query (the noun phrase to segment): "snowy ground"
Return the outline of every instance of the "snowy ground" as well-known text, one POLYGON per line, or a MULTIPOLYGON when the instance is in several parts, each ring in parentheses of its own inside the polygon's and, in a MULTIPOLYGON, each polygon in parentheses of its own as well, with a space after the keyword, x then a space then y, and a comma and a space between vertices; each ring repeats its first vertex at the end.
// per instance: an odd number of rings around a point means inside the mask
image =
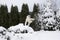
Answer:
MULTIPOLYGON (((51 31, 52 32, 46 31, 41 32, 43 31, 38 31, 40 32, 35 32, 31 34, 27 33, 28 34, 15 34, 15 36, 12 36, 10 33, 10 40, 60 40, 60 32, 54 31, 55 32, 51 31)), ((0 40, 5 40, 7 39, 0 38, 0 40)))
POLYGON ((31 36, 33 37, 32 40, 60 40, 60 32, 56 31, 40 31, 35 33, 31 36))
POLYGON ((52 32, 54 31, 37 31, 39 32, 35 32, 31 34, 29 33, 25 34, 27 33, 23 34, 15 34, 15 36, 11 36, 10 34, 11 39, 9 40, 60 40, 60 32, 56 31, 52 32))
POLYGON ((0 27, 0 40, 7 40, 8 39, 8 40, 60 40, 60 31, 36 31, 35 33, 34 30, 32 28, 25 26, 23 24, 19 24, 15 26, 12 26, 10 28, 8 28, 9 31, 6 30, 6 31, 4 31, 5 28, 2 27, 0 27), (21 31, 27 30, 28 32, 27 33, 21 33, 21 31), (24 26, 24 28, 22 28, 24 26), (20 30, 18 30, 19 28, 20 30), (21 26, 19 27, 19 26, 21 26), (32 30, 30 31, 30 30, 32 30), (21 28, 20 28, 21 27, 21 28), (28 28, 28 29, 27 29, 28 28), (17 32, 16 32, 17 31, 17 32), (3 32, 3 33, 2 33, 3 32))

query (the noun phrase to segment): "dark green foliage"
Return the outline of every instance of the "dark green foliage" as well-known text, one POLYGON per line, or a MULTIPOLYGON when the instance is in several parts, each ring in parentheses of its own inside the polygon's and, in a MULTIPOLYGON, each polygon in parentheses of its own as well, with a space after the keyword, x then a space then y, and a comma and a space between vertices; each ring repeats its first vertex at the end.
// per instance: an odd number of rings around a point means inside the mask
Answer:
MULTIPOLYGON (((11 12, 9 14, 7 7, 8 6, 5 6, 1 5, 0 10, 0 26, 4 26, 5 28, 9 28, 11 26, 16 25, 20 23, 25 23, 26 16, 30 14, 29 9, 27 4, 23 4, 22 7, 22 8, 21 12, 18 12, 18 10, 17 6, 12 7, 14 6, 12 4, 11 8, 11 12)), ((38 6, 34 4, 33 12, 31 12, 31 16, 36 19, 37 17, 38 16, 36 16, 39 11, 38 6)), ((37 30, 36 24, 37 26, 36 22, 38 21, 35 20, 31 25, 31 27, 35 30, 37 30)), ((38 28, 38 30, 39 30, 39 29, 38 28)))
POLYGON ((6 4, 5 6, 1 5, 0 10, 0 26, 4 26, 6 29, 8 26, 8 21, 7 23, 8 19, 8 10, 6 4))
POLYGON ((39 5, 37 4, 38 5, 34 4, 33 11, 31 15, 31 17, 35 17, 35 15, 39 13, 39 5))
POLYGON ((40 30, 40 28, 38 26, 38 19, 37 19, 39 11, 39 5, 37 4, 38 5, 34 4, 33 11, 31 15, 32 18, 35 18, 35 20, 36 21, 32 22, 31 27, 36 31, 40 30))
POLYGON ((9 16, 10 20, 9 18, 9 24, 10 26, 15 25, 17 25, 19 22, 19 15, 17 6, 12 7, 14 6, 11 7, 11 12, 9 16))
POLYGON ((17 25, 19 22, 19 15, 17 6, 13 7, 12 5, 11 10, 11 11, 12 12, 8 13, 8 9, 6 5, 4 6, 5 5, 1 5, 0 10, 0 26, 2 26, 6 28, 8 28, 13 25, 17 25))
POLYGON ((23 4, 22 7, 22 8, 21 12, 18 12, 18 10, 17 6, 12 7, 14 6, 12 4, 11 8, 11 12, 9 14, 8 9, 6 5, 4 6, 5 5, 1 5, 0 10, 0 26, 4 26, 5 28, 9 28, 11 26, 16 25, 20 23, 24 23, 27 15, 29 14, 29 9, 27 4, 23 4))
POLYGON ((27 4, 24 4, 23 3, 22 8, 20 16, 20 23, 24 23, 27 15, 29 15, 29 9, 27 4))

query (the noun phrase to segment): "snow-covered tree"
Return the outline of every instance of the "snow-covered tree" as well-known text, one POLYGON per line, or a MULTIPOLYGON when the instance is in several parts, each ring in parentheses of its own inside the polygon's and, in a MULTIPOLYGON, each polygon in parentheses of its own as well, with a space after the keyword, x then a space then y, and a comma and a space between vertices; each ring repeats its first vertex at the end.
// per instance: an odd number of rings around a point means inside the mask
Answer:
POLYGON ((60 30, 60 8, 59 8, 56 14, 56 20, 57 26, 54 28, 60 30))
POLYGON ((54 19, 55 17, 53 9, 51 8, 51 5, 52 5, 51 0, 47 0, 47 4, 46 5, 44 5, 44 10, 43 10, 43 13, 39 15, 40 17, 39 17, 39 20, 41 22, 41 29, 52 29, 53 28, 53 25, 55 27, 55 22, 57 21, 54 19), (41 15, 41 16, 40 15, 41 15), (41 20, 41 21, 40 20, 41 20))
POLYGON ((53 11, 57 11, 57 5, 56 0, 51 0, 51 5, 52 3, 51 7, 53 11))
POLYGON ((29 15, 29 9, 27 4, 23 4, 22 7, 20 17, 20 23, 25 23, 26 16, 29 15))

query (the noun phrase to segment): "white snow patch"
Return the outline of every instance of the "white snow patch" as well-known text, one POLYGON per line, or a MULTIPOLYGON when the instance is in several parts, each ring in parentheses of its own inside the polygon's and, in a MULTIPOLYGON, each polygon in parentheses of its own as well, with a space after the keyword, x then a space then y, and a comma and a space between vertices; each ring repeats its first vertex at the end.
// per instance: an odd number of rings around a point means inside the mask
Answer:
POLYGON ((4 27, 0 26, 0 31, 6 30, 4 27))
MULTIPOLYGON (((60 31, 36 31, 32 33, 25 33, 23 34, 23 33, 15 33, 13 31, 17 30, 19 27, 20 29, 22 28, 22 29, 24 28, 30 31, 31 30, 28 26, 24 26, 23 24, 18 24, 18 25, 10 27, 9 30, 13 30, 12 32, 7 31, 6 35, 5 36, 3 35, 2 36, 0 35, 0 40, 8 40, 6 38, 9 37, 10 40, 60 40, 60 31), (14 29, 15 28, 15 30, 14 29), (23 26, 24 26, 24 27, 23 26), (16 28, 15 27, 16 27, 16 28), (21 28, 20 27, 21 27, 21 28)), ((3 27, 0 28, 0 29, 3 29, 3 27)), ((32 29, 33 30, 33 29, 32 29)), ((1 31, 1 30, 0 31, 1 31)))
POLYGON ((24 34, 19 33, 21 34, 15 34, 15 36, 10 36, 11 40, 60 40, 60 32, 58 31, 37 31, 39 32, 35 32, 31 34, 30 33, 24 34))
POLYGON ((60 17, 60 7, 59 10, 57 12, 56 16, 59 17, 60 17))
POLYGON ((58 31, 38 31, 40 32, 35 32, 31 37, 32 40, 60 40, 60 32, 58 31))
POLYGON ((27 30, 29 34, 29 32, 34 32, 34 31, 31 27, 27 26, 22 25, 24 24, 19 24, 15 26, 10 26, 12 27, 8 28, 9 31, 13 31, 16 32, 17 30, 21 32, 22 31, 27 30))

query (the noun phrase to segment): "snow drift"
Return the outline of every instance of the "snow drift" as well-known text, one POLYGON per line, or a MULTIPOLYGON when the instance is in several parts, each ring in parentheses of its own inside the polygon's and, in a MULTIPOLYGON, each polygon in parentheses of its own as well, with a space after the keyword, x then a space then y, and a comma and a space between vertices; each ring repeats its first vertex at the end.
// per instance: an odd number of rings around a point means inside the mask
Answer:
POLYGON ((15 26, 12 26, 10 28, 8 28, 8 31, 3 27, 2 26, 0 27, 0 40, 60 40, 60 31, 36 31, 34 32, 34 30, 31 27, 25 26, 23 24, 19 24, 15 26), (28 32, 27 33, 21 33, 22 31, 27 30, 28 32), (1 32, 3 32, 5 35, 4 35, 1 32), (17 33, 15 33, 17 31, 17 33), (19 30, 18 29, 19 29, 19 30), (5 31, 4 30, 5 30, 5 31), (18 31, 17 30, 18 30, 18 31), (32 33, 31 33, 32 32, 32 33))
POLYGON ((28 31, 26 32, 30 33, 35 31, 30 27, 28 26, 24 26, 22 23, 15 26, 10 26, 12 27, 8 28, 8 31, 19 32, 20 33, 24 31, 28 31))

